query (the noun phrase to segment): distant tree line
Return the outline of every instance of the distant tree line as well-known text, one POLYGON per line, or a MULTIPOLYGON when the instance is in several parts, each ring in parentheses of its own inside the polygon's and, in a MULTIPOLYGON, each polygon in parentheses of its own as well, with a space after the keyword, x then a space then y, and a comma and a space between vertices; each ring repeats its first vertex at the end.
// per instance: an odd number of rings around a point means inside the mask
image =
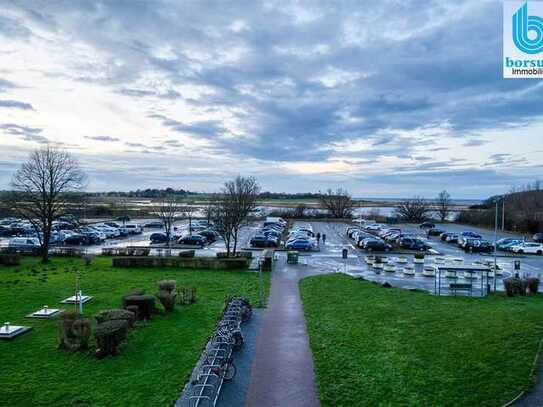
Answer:
POLYGON ((540 180, 534 183, 511 189, 507 194, 492 196, 479 205, 473 205, 468 209, 460 212, 456 219, 458 222, 489 227, 494 227, 496 219, 496 203, 498 208, 498 228, 508 230, 521 232, 534 233, 543 231, 543 191, 540 180))

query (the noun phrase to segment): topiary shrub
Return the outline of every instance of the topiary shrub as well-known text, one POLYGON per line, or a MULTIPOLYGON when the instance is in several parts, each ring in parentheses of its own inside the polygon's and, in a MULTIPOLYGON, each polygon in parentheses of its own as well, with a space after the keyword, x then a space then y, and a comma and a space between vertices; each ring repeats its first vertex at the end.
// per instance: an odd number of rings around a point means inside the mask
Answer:
POLYGON ((110 356, 115 356, 119 354, 119 348, 123 341, 125 341, 127 337, 129 327, 127 321, 119 319, 120 320, 110 320, 99 324, 96 329, 95 336, 97 344, 96 355, 98 358, 102 358, 110 356))
POLYGON ((158 282, 158 287, 160 291, 174 292, 176 289, 176 280, 162 280, 158 282))
POLYGON ((156 296, 159 300, 163 306, 166 312, 172 312, 175 308, 176 298, 176 294, 177 293, 164 290, 160 290, 156 295, 156 296))
POLYGON ((7 266, 15 266, 20 265, 20 255, 18 254, 0 254, 0 264, 7 266))
POLYGON ((134 315, 134 320, 139 320, 139 311, 138 306, 134 305, 128 305, 127 307, 126 305, 126 310, 133 313, 134 315))
POLYGON ((420 260, 425 258, 425 254, 423 253, 415 253, 414 256, 415 259, 419 259, 420 260))
POLYGON ((131 311, 124 309, 110 309, 108 310, 104 310, 99 312, 95 317, 98 324, 100 324, 108 321, 117 320, 123 320, 127 322, 129 327, 132 328, 134 324, 135 320, 135 314, 131 311))
POLYGON ((529 278, 525 280, 527 281, 526 282, 529 294, 530 294, 534 295, 538 293, 538 289, 540 281, 538 278, 529 278))
POLYGON ((79 313, 72 311, 66 311, 61 314, 58 325, 59 331, 58 342, 58 346, 60 349, 64 349, 72 351, 80 351, 87 350, 91 332, 91 322, 87 319, 81 319, 79 313))
POLYGON ((141 295, 128 295, 123 298, 123 305, 125 309, 129 306, 137 306, 138 310, 137 314, 139 320, 147 320, 151 318, 151 316, 155 309, 155 300, 154 296, 146 294, 141 295))
POLYGON ((503 280, 504 287, 506 291, 507 296, 512 297, 516 295, 525 295, 525 290, 526 288, 521 279, 511 277, 503 280))

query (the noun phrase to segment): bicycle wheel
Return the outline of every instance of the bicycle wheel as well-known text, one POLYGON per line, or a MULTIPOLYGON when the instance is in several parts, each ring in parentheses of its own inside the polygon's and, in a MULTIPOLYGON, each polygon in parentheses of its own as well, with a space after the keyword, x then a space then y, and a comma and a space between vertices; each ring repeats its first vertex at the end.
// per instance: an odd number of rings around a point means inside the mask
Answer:
POLYGON ((221 374, 222 378, 226 381, 230 381, 231 380, 235 377, 237 370, 235 366, 232 361, 225 361, 221 367, 221 374))

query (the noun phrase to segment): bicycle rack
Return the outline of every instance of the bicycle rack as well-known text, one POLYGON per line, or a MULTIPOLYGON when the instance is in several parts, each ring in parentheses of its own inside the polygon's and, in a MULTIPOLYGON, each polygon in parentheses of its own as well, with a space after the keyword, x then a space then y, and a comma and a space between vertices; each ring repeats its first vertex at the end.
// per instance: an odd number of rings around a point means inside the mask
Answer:
POLYGON ((180 397, 176 403, 176 407, 202 407, 215 406, 224 382, 224 378, 219 374, 213 371, 221 367, 224 361, 232 358, 234 343, 235 345, 234 332, 241 329, 242 317, 246 307, 243 301, 233 298, 227 303, 215 330, 211 336, 194 370, 188 383, 186 384, 180 397))

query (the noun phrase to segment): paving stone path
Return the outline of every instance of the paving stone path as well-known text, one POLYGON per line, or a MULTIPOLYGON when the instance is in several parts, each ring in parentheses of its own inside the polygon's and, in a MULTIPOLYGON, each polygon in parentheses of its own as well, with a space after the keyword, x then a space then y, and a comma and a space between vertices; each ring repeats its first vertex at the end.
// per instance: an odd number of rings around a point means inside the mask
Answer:
POLYGON ((261 330, 257 341, 255 357, 253 363, 246 405, 250 407, 269 407, 273 406, 290 407, 308 407, 319 406, 313 363, 298 284, 300 279, 313 274, 317 274, 318 270, 302 265, 287 265, 284 257, 280 257, 275 266, 272 275, 271 290, 267 308, 263 317, 261 330))

